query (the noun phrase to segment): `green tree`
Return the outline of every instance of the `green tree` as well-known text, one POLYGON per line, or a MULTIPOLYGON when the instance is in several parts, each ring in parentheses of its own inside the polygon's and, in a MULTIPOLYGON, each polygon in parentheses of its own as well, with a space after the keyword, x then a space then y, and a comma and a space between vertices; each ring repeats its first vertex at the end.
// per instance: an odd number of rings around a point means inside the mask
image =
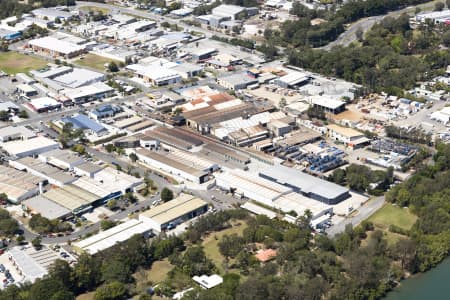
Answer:
POLYGON ((41 241, 41 237, 38 236, 34 238, 31 242, 32 246, 36 249, 40 249, 42 246, 41 241))
POLYGON ((116 281, 117 282, 112 282, 101 286, 96 290, 94 298, 96 300, 117 300, 126 299, 127 297, 127 292, 126 288, 124 284, 116 281))
POLYGON ((100 228, 104 231, 109 229, 115 226, 116 226, 116 222, 115 222, 111 220, 102 220, 100 223, 100 228))
POLYGON ((131 152, 129 156, 130 158, 130 159, 133 163, 137 161, 138 159, 137 155, 136 154, 132 152, 132 154, 131 152))
POLYGON ((161 199, 164 203, 165 202, 172 200, 174 197, 173 191, 166 187, 164 187, 161 192, 161 199))
POLYGON ((119 69, 118 65, 114 62, 110 62, 108 65, 107 69, 111 72, 114 73, 119 71, 119 69))

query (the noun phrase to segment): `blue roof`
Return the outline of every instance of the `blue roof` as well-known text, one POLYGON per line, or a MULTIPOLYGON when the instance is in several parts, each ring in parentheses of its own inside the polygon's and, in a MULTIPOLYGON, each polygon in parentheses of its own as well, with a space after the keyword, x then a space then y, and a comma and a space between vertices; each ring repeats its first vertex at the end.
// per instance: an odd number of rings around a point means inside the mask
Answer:
POLYGON ((111 104, 107 104, 102 106, 101 106, 92 111, 92 114, 99 116, 103 115, 107 115, 112 113, 114 114, 118 112, 120 112, 120 108, 115 106, 109 105, 111 104))
POLYGON ((62 122, 67 123, 71 123, 73 124, 73 128, 78 129, 87 129, 91 130, 96 133, 97 133, 107 129, 97 122, 89 118, 85 115, 81 114, 79 114, 73 117, 69 117, 61 119, 62 122))

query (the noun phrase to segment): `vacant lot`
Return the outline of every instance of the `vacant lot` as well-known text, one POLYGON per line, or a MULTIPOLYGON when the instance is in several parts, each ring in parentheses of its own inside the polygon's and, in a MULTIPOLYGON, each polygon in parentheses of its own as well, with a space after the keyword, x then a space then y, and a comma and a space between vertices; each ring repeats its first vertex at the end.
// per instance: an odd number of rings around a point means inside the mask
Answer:
POLYGON ((239 221, 235 223, 234 222, 232 227, 221 231, 212 233, 207 237, 204 240, 202 244, 203 245, 206 256, 211 259, 214 263, 219 269, 221 271, 223 271, 222 265, 225 258, 220 254, 218 244, 224 235, 230 235, 235 233, 242 236, 243 230, 248 226, 244 221, 239 221))
POLYGON ((101 13, 105 14, 105 15, 110 13, 110 10, 107 8, 103 8, 91 6, 83 6, 79 8, 81 9, 79 10, 86 12, 92 12, 97 13, 101 12, 101 13))
POLYGON ((82 294, 76 297, 76 300, 93 300, 95 295, 95 292, 87 292, 89 293, 82 294))
POLYGON ((83 58, 75 61, 74 63, 83 66, 93 68, 102 71, 106 70, 105 69, 105 64, 108 64, 113 61, 117 64, 119 64, 119 62, 111 59, 92 54, 86 54, 83 58))
POLYGON ((41 68, 45 67, 47 63, 45 60, 41 59, 31 56, 22 54, 15 52, 10 51, 8 52, 4 52, 0 53, 0 70, 1 70, 9 74, 26 73, 32 70, 41 68))
POLYGON ((401 208, 397 206, 390 204, 386 204, 379 210, 373 215, 369 219, 369 221, 373 222, 376 227, 383 230, 388 230, 390 225, 394 225, 406 230, 409 230, 416 221, 417 217, 410 212, 408 208, 401 208))

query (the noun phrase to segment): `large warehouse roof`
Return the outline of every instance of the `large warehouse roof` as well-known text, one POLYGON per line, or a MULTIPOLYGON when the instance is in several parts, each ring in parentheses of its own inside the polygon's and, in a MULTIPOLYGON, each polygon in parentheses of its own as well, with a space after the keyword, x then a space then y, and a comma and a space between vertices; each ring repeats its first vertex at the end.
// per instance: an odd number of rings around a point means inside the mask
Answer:
POLYGON ((151 227, 144 222, 135 219, 131 219, 123 223, 118 225, 105 231, 99 233, 86 239, 74 244, 77 247, 93 255, 98 252, 114 246, 116 243, 126 241, 131 237, 136 234, 142 234, 151 230, 151 227))
POLYGON ((30 46, 35 46, 40 48, 47 49, 60 53, 67 55, 76 52, 80 51, 85 49, 85 46, 82 46, 68 42, 56 39, 57 38, 49 37, 45 37, 41 38, 29 41, 30 46))
POLYGON ((2 148, 11 155, 15 155, 26 152, 30 152, 47 147, 53 146, 56 148, 58 147, 58 143, 48 138, 42 136, 38 136, 38 137, 25 140, 10 141, 1 145, 2 148))
POLYGON ((338 185, 302 172, 302 171, 280 165, 275 165, 264 170, 259 174, 265 177, 272 178, 277 182, 281 184, 286 184, 300 189, 302 193, 312 193, 328 199, 334 199, 348 192, 347 188, 338 185))
POLYGON ((39 214, 44 217, 50 220, 56 219, 67 215, 71 213, 71 211, 63 206, 62 206, 55 202, 50 200, 41 194, 37 196, 24 201, 23 204, 32 211, 39 214))
POLYGON ((21 171, 11 168, 0 165, 0 193, 5 193, 9 199, 13 200, 17 200, 19 199, 31 191, 37 188, 37 186, 43 179, 26 172, 21 171))
POLYGON ((81 207, 87 206, 94 202, 94 201, 99 200, 97 196, 90 192, 73 185, 66 185, 61 188, 52 189, 45 193, 43 195, 50 200, 72 211, 73 211, 81 207))
POLYGON ((155 207, 141 214, 141 217, 149 218, 156 222, 160 224, 165 224, 170 222, 188 213, 207 205, 207 202, 201 199, 188 194, 180 194, 178 197, 172 200, 155 207))

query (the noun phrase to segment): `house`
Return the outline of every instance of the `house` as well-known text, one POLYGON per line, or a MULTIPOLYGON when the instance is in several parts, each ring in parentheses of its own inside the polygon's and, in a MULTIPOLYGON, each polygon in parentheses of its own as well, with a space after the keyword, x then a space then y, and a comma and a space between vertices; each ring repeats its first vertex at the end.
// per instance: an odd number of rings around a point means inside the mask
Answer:
POLYGON ((223 278, 220 276, 216 274, 212 274, 214 275, 206 276, 208 275, 196 276, 192 277, 193 280, 199 284, 202 288, 206 289, 210 289, 219 285, 223 283, 223 278))

